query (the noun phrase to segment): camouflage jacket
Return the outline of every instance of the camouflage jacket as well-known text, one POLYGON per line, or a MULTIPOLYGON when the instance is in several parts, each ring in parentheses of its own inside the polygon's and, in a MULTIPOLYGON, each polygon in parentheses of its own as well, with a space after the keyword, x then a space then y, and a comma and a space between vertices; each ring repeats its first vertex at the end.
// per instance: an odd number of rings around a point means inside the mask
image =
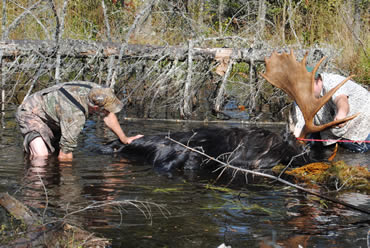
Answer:
POLYGON ((97 84, 89 82, 77 81, 59 84, 35 93, 31 96, 34 101, 38 102, 39 106, 37 115, 47 123, 49 127, 53 130, 59 129, 61 136, 59 145, 61 150, 66 153, 72 152, 77 145, 77 140, 79 135, 83 128, 88 116, 88 94, 91 88, 82 86, 74 85, 72 84, 81 84, 93 87, 102 87, 97 84), (62 87, 74 97, 81 105, 85 109, 85 113, 82 112, 80 108, 73 103, 59 90, 62 87))

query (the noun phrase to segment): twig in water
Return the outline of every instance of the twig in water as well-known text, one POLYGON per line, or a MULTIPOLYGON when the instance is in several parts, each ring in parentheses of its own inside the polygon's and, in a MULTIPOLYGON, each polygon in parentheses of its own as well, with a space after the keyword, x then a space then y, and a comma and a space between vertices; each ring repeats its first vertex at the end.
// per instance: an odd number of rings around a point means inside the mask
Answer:
MULTIPOLYGON (((162 205, 151 202, 146 201, 130 200, 126 200, 122 201, 104 201, 94 202, 91 204, 85 207, 66 214, 63 218, 63 220, 67 219, 69 216, 89 210, 101 208, 109 206, 112 206, 117 208, 120 210, 124 209, 123 206, 133 206, 139 210, 144 216, 146 219, 150 219, 150 224, 152 224, 152 213, 151 206, 153 206, 157 207, 163 216, 167 218, 168 215, 170 215, 170 212, 162 205)), ((121 218, 122 220, 122 215, 121 218)))
POLYGON ((48 206, 49 202, 47 190, 41 176, 40 175, 38 171, 36 171, 37 175, 38 178, 41 184, 41 185, 43 188, 45 195, 45 205, 44 210, 42 216, 42 223, 44 222, 46 213, 48 206))
POLYGON ((347 183, 347 182, 353 178, 351 175, 350 178, 347 178, 342 185, 339 186, 338 183, 339 185, 339 180, 337 179, 335 183, 336 189, 336 191, 340 191, 347 183))
POLYGON ((293 161, 297 158, 306 154, 309 152, 309 148, 307 148, 301 153, 296 155, 291 158, 288 164, 280 173, 278 177, 279 178, 281 177, 290 166, 293 161))
POLYGON ((320 194, 287 181, 278 177, 260 172, 246 169, 237 167, 226 163, 210 156, 191 147, 189 147, 169 137, 165 137, 175 143, 180 145, 189 150, 200 154, 211 160, 216 162, 220 164, 224 168, 223 171, 227 169, 228 168, 245 173, 250 173, 250 174, 264 177, 268 178, 273 179, 281 183, 288 185, 297 189, 324 199, 335 203, 340 204, 349 208, 359 211, 363 213, 370 214, 370 211, 366 209, 361 208, 345 202, 334 199, 331 198, 320 194))

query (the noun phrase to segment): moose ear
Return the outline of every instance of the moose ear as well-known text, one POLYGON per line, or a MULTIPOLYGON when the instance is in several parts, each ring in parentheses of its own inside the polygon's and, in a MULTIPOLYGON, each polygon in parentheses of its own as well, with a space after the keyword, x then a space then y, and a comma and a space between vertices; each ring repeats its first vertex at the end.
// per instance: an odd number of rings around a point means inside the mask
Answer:
POLYGON ((265 58, 266 68, 266 72, 261 74, 268 82, 284 91, 297 103, 303 115, 304 121, 304 127, 299 136, 304 137, 309 133, 318 132, 335 125, 343 123, 356 117, 358 114, 339 120, 330 122, 326 124, 318 126, 314 125, 314 117, 323 105, 327 103, 335 92, 353 76, 348 77, 322 97, 318 98, 315 97, 314 92, 315 74, 325 57, 320 60, 314 68, 312 72, 307 71, 306 66, 306 61, 308 54, 307 52, 303 59, 300 63, 296 59, 292 49, 290 54, 286 53, 278 54, 277 52, 273 52, 269 58, 265 58))

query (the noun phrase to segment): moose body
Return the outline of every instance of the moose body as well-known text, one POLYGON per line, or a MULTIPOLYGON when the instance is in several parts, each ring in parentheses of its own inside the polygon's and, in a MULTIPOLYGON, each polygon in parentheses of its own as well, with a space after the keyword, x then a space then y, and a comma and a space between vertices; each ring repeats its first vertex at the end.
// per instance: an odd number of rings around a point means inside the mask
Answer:
MULTIPOLYGON (((303 153, 304 147, 297 142, 294 136, 288 133, 280 135, 265 129, 256 127, 251 127, 246 129, 238 128, 230 128, 204 127, 185 132, 177 132, 165 134, 151 135, 147 135, 134 141, 128 145, 123 144, 118 140, 108 143, 99 151, 106 154, 111 154, 115 153, 121 156, 143 158, 155 168, 162 171, 170 171, 176 169, 192 169, 210 168, 214 169, 217 164, 210 160, 204 154, 236 167, 252 170, 267 170, 279 163, 287 164, 295 156, 303 153), (191 149, 196 149, 199 153, 191 149)), ((299 159, 295 159, 293 164, 301 164, 309 158, 307 156, 303 156, 299 159)))
MULTIPOLYGON (((298 143, 294 135, 286 131, 282 136, 264 129, 254 127, 249 129, 233 128, 226 129, 218 128, 202 128, 187 132, 178 132, 167 135, 151 135, 135 140, 130 145, 123 145, 117 141, 109 144, 101 151, 105 153, 112 153, 116 151, 121 154, 142 156, 156 168, 167 171, 177 168, 196 169, 210 159, 205 156, 185 147, 193 148, 209 156, 236 167, 251 170, 267 170, 279 163, 295 165, 302 165, 313 160, 304 150, 304 146, 298 143)), ((303 138, 310 133, 319 132, 325 129, 348 121, 356 117, 356 115, 337 120, 318 126, 314 124, 314 117, 321 107, 327 103, 332 95, 345 83, 352 77, 347 78, 319 99, 314 95, 314 76, 324 57, 319 61, 312 72, 308 72, 306 68, 307 52, 303 60, 298 63, 292 49, 290 54, 273 52, 269 58, 265 58, 266 72, 261 74, 269 83, 283 90, 295 100, 302 112, 305 122, 304 128, 299 136, 303 138)))

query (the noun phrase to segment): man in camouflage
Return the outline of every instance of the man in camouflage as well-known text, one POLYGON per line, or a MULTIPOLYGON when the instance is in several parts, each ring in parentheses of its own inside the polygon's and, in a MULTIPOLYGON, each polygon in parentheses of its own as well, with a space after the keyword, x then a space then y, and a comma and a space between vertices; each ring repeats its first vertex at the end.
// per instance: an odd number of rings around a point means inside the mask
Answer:
POLYGON ((17 120, 24 138, 24 148, 26 152, 30 154, 31 158, 41 157, 45 157, 59 148, 59 153, 58 158, 63 161, 70 161, 73 157, 72 153, 77 145, 77 139, 84 126, 86 120, 89 114, 96 112, 101 112, 104 116, 104 122, 118 137, 123 143, 128 144, 143 135, 138 135, 131 137, 127 137, 121 128, 115 113, 121 111, 123 105, 114 94, 112 89, 108 88, 104 88, 97 84, 89 82, 78 81, 59 84, 35 93, 27 98, 18 108, 16 115, 17 120))

